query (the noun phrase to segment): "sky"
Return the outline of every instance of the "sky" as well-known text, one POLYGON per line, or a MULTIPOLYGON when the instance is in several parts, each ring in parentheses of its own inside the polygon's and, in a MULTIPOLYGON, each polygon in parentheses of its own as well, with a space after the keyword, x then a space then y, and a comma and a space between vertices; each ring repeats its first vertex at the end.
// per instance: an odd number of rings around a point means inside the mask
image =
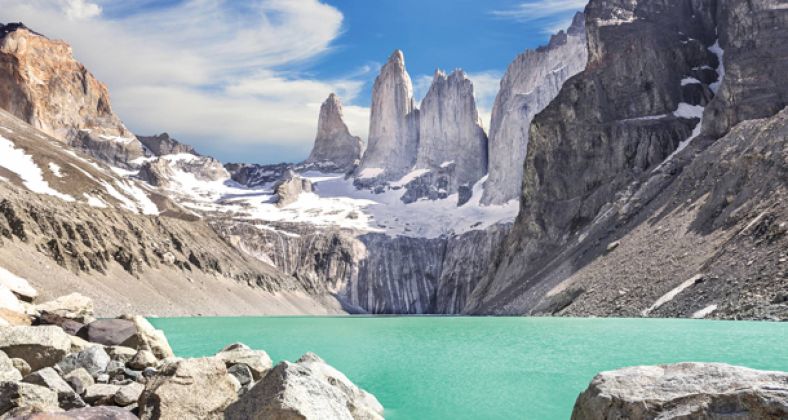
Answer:
POLYGON ((20 22, 49 37, 68 41, 75 55, 97 78, 109 86, 113 109, 133 132, 143 135, 166 132, 202 152, 226 162, 272 163, 305 160, 314 141, 320 104, 333 91, 343 101, 345 120, 353 134, 367 139, 371 88, 379 69, 394 49, 403 50, 417 101, 427 92, 435 70, 462 68, 473 82, 479 110, 486 128, 499 82, 509 63, 522 51, 547 43, 550 34, 568 26, 574 13, 583 8, 586 0, 261 0, 241 1, 221 0, 0 0, 0 22, 20 22))

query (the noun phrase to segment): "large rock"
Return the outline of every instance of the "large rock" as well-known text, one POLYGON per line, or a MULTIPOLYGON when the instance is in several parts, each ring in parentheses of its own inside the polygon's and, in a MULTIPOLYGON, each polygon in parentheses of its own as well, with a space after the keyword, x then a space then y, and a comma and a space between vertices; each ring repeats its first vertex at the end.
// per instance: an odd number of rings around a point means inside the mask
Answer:
MULTIPOLYGON (((460 186, 471 187, 487 173, 488 159, 488 149, 487 138, 475 103, 473 85, 462 70, 457 69, 448 76, 440 70, 436 71, 430 88, 421 103, 420 111, 419 137, 418 152, 414 169, 439 171, 453 164, 452 176, 445 180, 444 190, 451 194, 456 192, 460 186)), ((435 179, 436 189, 440 180, 435 179)))
POLYGON ((118 407, 104 406, 88 407, 69 410, 65 412, 52 412, 31 414, 19 418, 19 420, 137 420, 137 417, 127 409, 118 407))
POLYGON ((275 205, 280 208, 285 207, 297 201, 300 195, 304 193, 311 193, 313 190, 313 186, 310 180, 301 177, 290 171, 289 171, 282 180, 276 183, 273 188, 276 195, 276 201, 275 205))
POLYGON ((51 301, 36 305, 35 309, 39 311, 53 314, 82 323, 88 323, 94 321, 94 307, 92 299, 79 293, 71 293, 71 294, 60 297, 51 301))
POLYGON ((557 95, 565 81, 585 68, 587 60, 586 35, 583 14, 578 12, 569 28, 552 36, 548 45, 532 50, 528 50, 517 56, 509 66, 503 78, 493 106, 489 135, 489 175, 486 181, 482 200, 483 204, 501 204, 520 197, 523 169, 529 138, 529 128, 532 118, 545 108, 557 95))
POLYGON ((211 419, 222 419, 226 408, 237 399, 237 382, 228 375, 224 362, 216 358, 202 358, 198 359, 186 359, 165 365, 153 376, 149 379, 139 400, 139 414, 141 419, 184 419, 188 418, 211 419))
POLYGON ((680 363, 671 365, 631 367, 597 374, 587 389, 578 398, 572 414, 572 420, 595 420, 618 419, 640 420, 651 419, 748 419, 775 420, 788 418, 788 373, 762 371, 716 363, 680 363))
POLYGON ((110 361, 110 357, 106 352, 102 346, 91 346, 77 353, 72 353, 68 355, 56 365, 63 374, 67 374, 77 369, 82 368, 89 372, 94 378, 99 374, 105 372, 110 361))
POLYGON ((389 57, 388 61, 382 68, 373 85, 368 145, 361 162, 360 170, 357 174, 361 181, 372 179, 396 180, 409 172, 415 162, 418 146, 419 114, 415 105, 411 80, 405 68, 404 55, 398 49, 389 57))
MULTIPOLYGON (((173 357, 174 354, 163 331, 155 328, 146 318, 138 315, 126 317, 132 321, 137 331, 136 335, 139 342, 136 347, 147 346, 150 350, 157 358, 162 359, 173 357)), ((128 344, 122 344, 130 347, 134 347, 135 342, 133 341, 128 344)))
POLYGON ((225 418, 229 420, 254 419, 320 419, 324 418, 339 419, 382 419, 383 408, 371 395, 364 393, 356 387, 342 375, 315 356, 305 355, 300 362, 294 364, 286 361, 279 364, 257 384, 226 410, 225 418))
POLYGON ((92 405, 110 405, 114 400, 114 396, 120 389, 120 385, 96 383, 96 384, 87 387, 83 396, 85 401, 92 405))
POLYGON ((80 395, 84 394, 87 388, 95 384, 94 378, 86 369, 82 368, 78 368, 64 375, 64 379, 71 387, 76 393, 80 395))
POLYGON ((43 368, 24 377, 24 382, 42 386, 47 388, 57 393, 57 395, 60 407, 64 409, 80 408, 86 406, 85 402, 80 398, 72 387, 52 368, 43 368))
POLYGON ((0 382, 0 417, 5 418, 40 412, 57 412, 62 411, 58 405, 58 400, 56 392, 42 386, 21 382, 0 382))
POLYGON ((42 325, 54 325, 59 327, 74 338, 79 338, 74 336, 83 328, 85 324, 62 316, 57 314, 44 311, 39 314, 35 319, 35 324, 42 325))
POLYGON ((144 390, 144 386, 139 383, 133 382, 126 385, 122 385, 114 395, 113 400, 115 404, 125 407, 130 405, 136 403, 144 390))
POLYGON ((273 366, 272 361, 267 353, 261 350, 254 350, 241 343, 236 343, 226 347, 217 353, 215 357, 225 362, 227 368, 240 364, 246 365, 250 369, 255 381, 260 380, 273 366))
POLYGON ((70 352, 71 344, 69 337, 61 328, 54 326, 39 326, 35 327, 17 326, 15 327, 0 327, 0 349, 10 357, 23 359, 28 363, 33 371, 46 367, 50 367, 54 365, 70 352))
POLYGON ((126 316, 118 319, 105 319, 95 321, 87 325, 80 334, 89 341, 110 346, 123 346, 135 349, 149 348, 157 358, 161 359, 174 356, 170 346, 163 332, 154 328, 143 316, 126 316))
POLYGON ((22 375, 13 363, 12 359, 7 356, 4 352, 0 351, 0 382, 7 381, 17 381, 22 379, 22 375))
POLYGON ((347 126, 343 120, 342 105, 339 98, 332 92, 322 105, 319 116, 317 133, 312 151, 305 163, 318 165, 320 169, 344 172, 351 170, 359 163, 363 147, 361 137, 352 136, 347 126))
POLYGON ((138 135, 137 137, 142 144, 152 153, 156 156, 159 156, 175 154, 189 154, 198 155, 191 146, 184 144, 169 136, 166 132, 161 134, 150 136, 144 136, 138 135))

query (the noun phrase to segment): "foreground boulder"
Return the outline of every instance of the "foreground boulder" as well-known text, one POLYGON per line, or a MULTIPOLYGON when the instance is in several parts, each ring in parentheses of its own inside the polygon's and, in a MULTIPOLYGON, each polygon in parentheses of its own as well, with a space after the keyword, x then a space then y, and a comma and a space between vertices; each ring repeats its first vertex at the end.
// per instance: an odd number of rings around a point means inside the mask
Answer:
POLYGON ((46 367, 50 367, 54 365, 70 352, 71 344, 69 337, 61 328, 54 326, 40 326, 36 327, 26 326, 18 326, 14 327, 0 327, 0 349, 12 358, 19 358, 28 363, 33 371, 46 367))
POLYGON ((0 351, 0 381, 17 381, 22 379, 22 375, 21 373, 14 364, 11 358, 8 357, 4 352, 0 351))
POLYGON ((141 419, 223 419, 224 410, 237 399, 238 382, 229 375, 223 361, 215 358, 184 359, 164 365, 156 374, 149 379, 139 400, 139 414, 141 419))
POLYGON ((92 299, 78 293, 72 293, 35 306, 35 310, 52 314, 82 323, 92 322, 94 319, 94 307, 92 299))
POLYGON ((21 382, 2 382, 0 385, 0 418, 6 418, 39 412, 57 412, 62 411, 58 405, 58 400, 56 392, 42 386, 21 382))
POLYGON ((788 373, 763 371, 715 363, 680 363, 671 365, 630 367, 598 374, 586 390, 578 397, 572 415, 572 420, 643 419, 748 419, 775 420, 788 418, 788 373))
POLYGON ((226 420, 267 419, 324 419, 322 418, 355 420, 366 419, 382 419, 383 408, 373 396, 361 390, 354 385, 343 375, 314 355, 308 353, 295 364, 286 361, 277 365, 257 384, 227 409, 225 416, 226 420))
POLYGON ((77 353, 72 353, 67 356, 61 361, 57 365, 63 374, 67 374, 79 368, 84 368, 91 376, 95 377, 99 374, 105 372, 110 361, 110 357, 102 347, 98 346, 91 346, 77 353))
POLYGON ((266 352, 261 350, 254 350, 242 343, 236 343, 226 347, 216 354, 216 357, 224 361, 227 368, 231 368, 237 365, 246 365, 251 372, 252 376, 255 381, 259 380, 272 368, 273 364, 270 358, 266 352))
POLYGON ((137 420, 137 417, 128 410, 122 408, 107 406, 96 406, 70 410, 65 412, 52 413, 52 412, 27 415, 19 418, 21 420, 137 420))

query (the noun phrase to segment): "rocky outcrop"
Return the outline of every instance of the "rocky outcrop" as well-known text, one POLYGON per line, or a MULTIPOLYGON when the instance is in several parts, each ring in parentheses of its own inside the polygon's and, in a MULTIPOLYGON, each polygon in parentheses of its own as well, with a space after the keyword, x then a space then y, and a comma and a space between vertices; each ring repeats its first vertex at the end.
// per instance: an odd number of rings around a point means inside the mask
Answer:
POLYGON ((157 135, 149 136, 144 136, 138 135, 137 138, 153 155, 158 156, 177 154, 187 154, 198 155, 192 146, 182 143, 171 137, 166 132, 157 135))
POLYGON ((18 326, 16 327, 0 327, 0 348, 9 358, 20 358, 26 361, 33 371, 43 368, 53 366, 61 360, 64 356, 70 352, 71 342, 66 333, 57 326, 46 326, 34 327, 18 326))
MULTIPOLYGON (((444 177, 438 175, 431 178, 431 189, 449 194, 455 193, 461 185, 468 189, 487 173, 487 138, 477 111, 473 91, 473 85, 462 70, 456 70, 448 76, 438 69, 435 74, 430 89, 422 101, 420 109, 419 140, 418 152, 414 169, 434 171, 437 173, 449 175, 444 177)), ((406 203, 422 197, 429 197, 429 190, 424 194, 408 194, 406 203)), ((418 185, 423 191, 425 185, 418 185)), ((405 189, 411 189, 406 184, 405 189)))
POLYGON ((305 163, 319 165, 322 169, 337 172, 347 172, 353 170, 355 166, 359 164, 364 145, 360 137, 352 136, 343 119, 342 105, 339 98, 332 92, 322 105, 320 111, 317 133, 312 151, 305 163))
POLYGON ((280 208, 285 207, 296 202, 301 194, 306 193, 311 193, 313 190, 313 186, 310 180, 301 177, 290 171, 285 177, 285 178, 275 184, 273 188, 276 196, 276 206, 280 208))
POLYGON ((142 145, 111 110, 108 88, 100 82, 81 64, 74 59, 70 46, 64 42, 49 39, 19 24, 0 25, 0 106, 19 118, 50 135, 67 142, 89 154, 114 165, 127 165, 129 161, 143 155, 142 145))
POLYGON ((229 178, 229 174, 220 161, 213 158, 185 153, 176 155, 164 155, 154 159, 147 160, 141 164, 139 171, 137 176, 151 185, 158 187, 167 188, 171 186, 173 178, 176 177, 176 171, 188 174, 201 181, 217 181, 229 178))
POLYGON ((640 420, 663 418, 702 418, 707 419, 740 418, 772 420, 788 418, 788 373, 763 371, 715 363, 680 363, 672 365, 630 367, 598 374, 587 388, 578 398, 572 414, 571 420, 599 420, 617 418, 640 420))
POLYGON ((419 113, 415 105, 411 80, 405 68, 404 56, 402 51, 397 50, 389 57, 388 61, 382 68, 373 85, 369 135, 367 148, 363 156, 357 175, 362 181, 371 179, 396 180, 408 173, 415 163, 418 147, 419 113))
POLYGON ((565 81, 585 68, 587 60, 587 53, 584 14, 578 12, 569 28, 552 36, 548 45, 523 52, 510 64, 503 78, 493 106, 489 136, 489 176, 486 182, 482 202, 486 204, 500 204, 520 197, 524 162, 529 140, 529 127, 534 116, 543 110, 557 95, 565 81))

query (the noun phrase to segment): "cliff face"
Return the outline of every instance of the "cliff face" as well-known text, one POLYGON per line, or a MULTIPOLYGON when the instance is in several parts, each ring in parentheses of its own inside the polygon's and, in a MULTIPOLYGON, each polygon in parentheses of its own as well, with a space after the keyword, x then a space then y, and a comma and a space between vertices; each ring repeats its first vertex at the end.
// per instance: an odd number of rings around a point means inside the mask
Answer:
POLYGON ((153 155, 158 156, 183 153, 197 155, 196 152, 192 146, 178 142, 177 140, 169 136, 166 132, 161 134, 150 136, 137 136, 138 139, 153 155))
POLYGON ((334 171, 345 172, 352 170, 359 162, 363 149, 363 144, 360 137, 352 136, 347 126, 343 120, 342 105, 338 97, 332 92, 321 107, 318 123, 318 129, 313 148, 305 164, 316 164, 334 171))
MULTIPOLYGON (((707 147, 733 122, 774 113, 785 106, 786 85, 775 86, 766 76, 735 78, 727 70, 736 68, 740 75, 760 73, 785 78, 784 49, 788 10, 773 1, 621 1, 592 1, 586 9, 589 61, 585 71, 568 80, 555 100, 533 120, 524 171, 520 213, 497 264, 496 273, 478 287, 467 310, 474 312, 521 313, 531 311, 557 313, 594 296, 606 302, 605 313, 648 313, 646 302, 668 291, 699 272, 711 271, 718 263, 696 234, 712 235, 709 242, 721 247, 735 220, 707 231, 681 218, 705 218, 692 212, 708 200, 700 193, 725 186, 700 187, 696 180, 676 185, 677 175, 702 152, 710 154, 705 160, 726 159, 721 149, 707 147), (634 239, 649 223, 672 229, 661 258, 621 260, 615 270, 604 261, 620 251, 616 238, 633 238, 634 252, 648 254, 652 240, 645 236, 634 239), (643 285, 602 286, 600 270, 596 286, 573 287, 573 275, 585 268, 626 271, 629 278, 649 280, 643 285), (670 210, 682 201, 692 208, 670 214, 665 208, 668 189, 677 188, 670 210), (666 278, 660 273, 669 271, 667 261, 683 260, 687 263, 671 272, 677 277, 666 278), (770 58, 759 69, 751 60, 760 55, 770 58), (718 128, 720 115, 729 115, 718 128), (694 251, 700 258, 686 259, 694 251)), ((767 288, 769 295, 786 286, 777 281, 767 288)), ((764 172, 764 185, 783 174, 764 172)), ((777 148, 784 147, 785 136, 771 136, 777 148)), ((754 206, 756 197, 748 195, 739 205, 754 206)), ((595 313, 589 305, 570 313, 595 313)), ((717 290, 710 300, 719 299, 724 292, 717 290)), ((722 207, 730 205, 736 200, 731 196, 722 207)), ((782 213, 784 206, 772 200, 782 213)))
POLYGON ((81 64, 74 59, 69 45, 61 41, 51 40, 28 29, 20 24, 0 25, 0 101, 0 107, 37 128, 109 163, 125 166, 126 162, 143 155, 143 150, 140 144, 112 111, 107 88, 100 82, 81 64))
POLYGON ((528 144, 530 123, 534 116, 541 111, 555 98, 565 81, 585 68, 587 60, 587 54, 584 15, 579 12, 568 29, 553 36, 547 46, 522 53, 510 64, 502 80, 499 92, 494 103, 489 134, 490 139, 489 152, 489 176, 486 182, 482 202, 486 204, 499 204, 519 198, 522 184, 523 162, 525 158, 528 144))
POLYGON ((398 49, 390 56, 388 62, 383 66, 373 85, 370 126, 367 148, 363 156, 358 174, 359 178, 376 178, 384 180, 396 180, 409 172, 415 162, 418 147, 419 113, 415 105, 411 80, 405 68, 404 55, 398 49))
POLYGON ((459 185, 471 186, 487 173, 487 137, 483 130, 474 99, 472 82, 467 78, 462 70, 456 70, 448 76, 437 70, 430 88, 420 105, 420 118, 419 145, 415 168, 438 171, 452 165, 455 169, 449 192, 455 192, 459 185))

